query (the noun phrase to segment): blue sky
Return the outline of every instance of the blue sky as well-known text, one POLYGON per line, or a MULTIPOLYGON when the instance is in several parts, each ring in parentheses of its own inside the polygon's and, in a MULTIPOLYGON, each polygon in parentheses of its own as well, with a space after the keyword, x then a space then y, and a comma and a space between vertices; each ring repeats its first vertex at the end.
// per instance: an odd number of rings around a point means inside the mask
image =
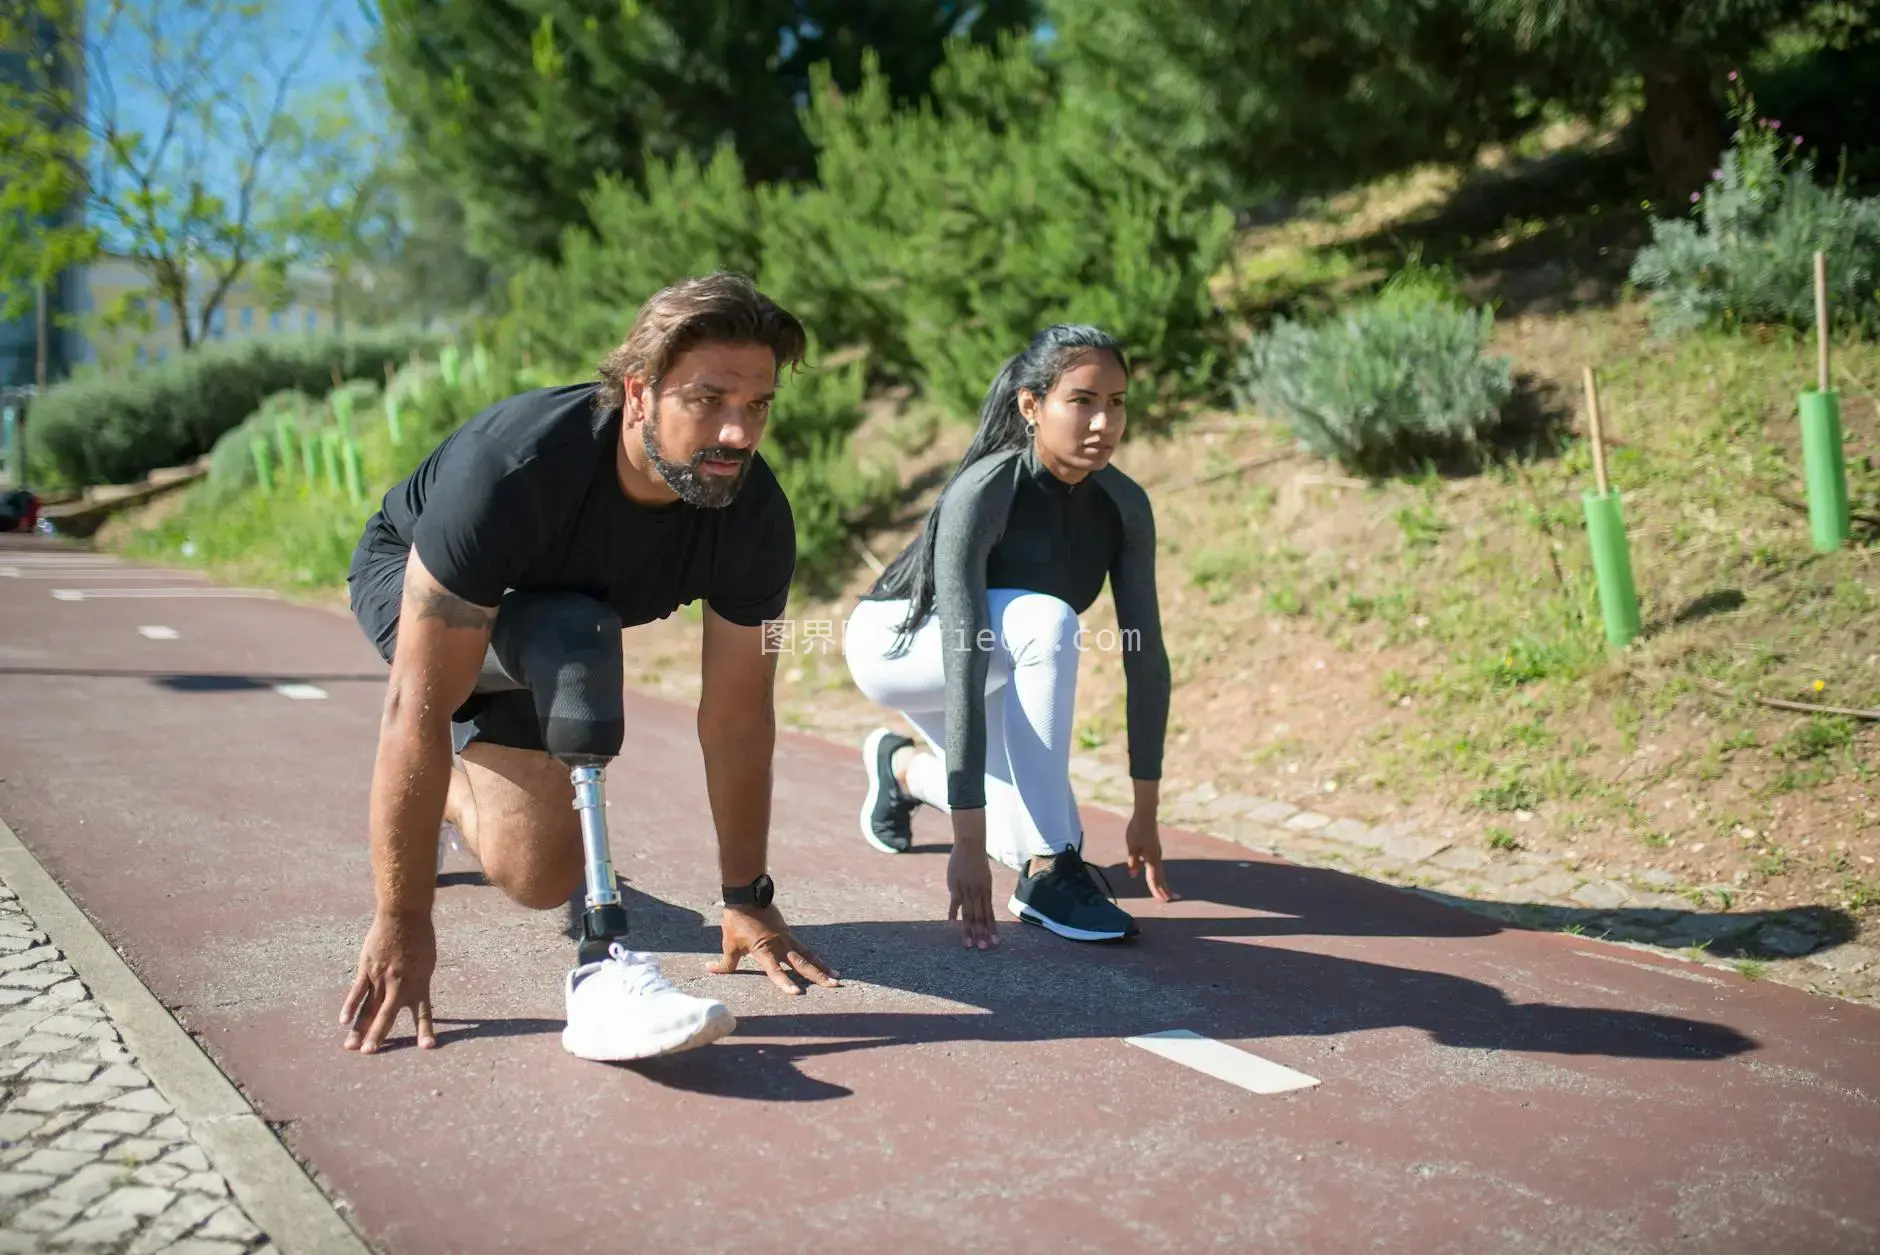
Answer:
MULTIPOLYGON (((292 94, 303 97, 323 89, 353 89, 368 79, 365 50, 371 39, 371 0, 326 0, 323 13, 321 0, 261 0, 262 13, 254 23, 245 25, 215 69, 218 82, 231 85, 246 70, 268 88, 275 82, 263 65, 293 65, 292 94)), ((89 42, 96 53, 105 38, 103 64, 88 66, 94 111, 108 108, 107 81, 115 96, 117 125, 155 136, 169 111, 167 93, 144 82, 152 66, 176 64, 176 56, 154 57, 147 31, 153 21, 167 41, 182 42, 203 31, 205 20, 224 19, 217 36, 233 27, 226 22, 232 3, 188 4, 175 0, 91 0, 92 26, 89 42), (123 10, 112 28, 104 24, 113 7, 123 10)), ((245 151, 242 135, 231 126, 191 124, 177 139, 202 153, 199 164, 212 188, 226 194, 237 185, 237 165, 245 151)), ((374 131, 383 124, 362 92, 353 91, 356 119, 374 131)))
MULTIPOLYGON (((366 73, 364 48, 371 40, 374 4, 366 0, 290 0, 258 0, 264 14, 255 27, 261 43, 284 58, 300 51, 304 35, 312 34, 308 52, 294 75, 298 85, 341 84, 360 80, 366 73)), ((127 17, 159 20, 169 29, 190 30, 186 10, 201 6, 170 0, 91 0, 94 39, 102 28, 105 15, 113 8, 121 8, 127 17)), ((134 65, 149 58, 149 45, 138 37, 132 23, 121 18, 111 48, 127 63, 134 65)), ((233 4, 211 0, 210 10, 229 10, 233 4)))

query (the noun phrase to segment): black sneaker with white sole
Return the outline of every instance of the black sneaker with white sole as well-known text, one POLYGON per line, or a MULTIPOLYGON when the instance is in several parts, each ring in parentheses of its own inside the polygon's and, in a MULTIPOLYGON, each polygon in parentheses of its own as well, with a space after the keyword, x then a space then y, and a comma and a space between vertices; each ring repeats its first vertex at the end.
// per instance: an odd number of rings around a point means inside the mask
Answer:
POLYGON ((1033 875, 1028 871, 1021 874, 1007 908, 1022 922, 1038 925, 1068 939, 1091 942, 1121 941, 1135 937, 1139 931, 1134 919, 1118 907, 1098 886, 1093 877, 1101 874, 1084 861, 1075 848, 1057 853, 1051 866, 1033 875))
POLYGON ((911 815, 922 803, 902 788, 892 769, 893 756, 899 749, 915 744, 910 738, 879 727, 867 738, 862 751, 863 764, 868 778, 868 789, 859 815, 861 834, 874 847, 886 853, 905 853, 912 845, 911 815))

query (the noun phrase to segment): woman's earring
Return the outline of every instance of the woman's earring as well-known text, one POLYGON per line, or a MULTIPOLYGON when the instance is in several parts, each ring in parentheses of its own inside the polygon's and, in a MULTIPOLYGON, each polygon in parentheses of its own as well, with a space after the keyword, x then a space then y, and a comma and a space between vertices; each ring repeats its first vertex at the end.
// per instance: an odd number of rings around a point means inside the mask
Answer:
POLYGON ((1028 439, 1035 438, 1037 429, 1035 421, 1027 419, 1026 424, 1026 434, 1028 439))

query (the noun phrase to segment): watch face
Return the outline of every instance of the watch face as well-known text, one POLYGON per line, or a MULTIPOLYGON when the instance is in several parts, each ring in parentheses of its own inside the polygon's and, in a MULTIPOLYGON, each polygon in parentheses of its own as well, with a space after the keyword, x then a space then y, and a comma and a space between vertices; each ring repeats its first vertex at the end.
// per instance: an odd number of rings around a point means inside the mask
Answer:
POLYGON ((756 902, 759 907, 767 907, 771 904, 774 894, 774 883, 766 873, 754 885, 756 902))

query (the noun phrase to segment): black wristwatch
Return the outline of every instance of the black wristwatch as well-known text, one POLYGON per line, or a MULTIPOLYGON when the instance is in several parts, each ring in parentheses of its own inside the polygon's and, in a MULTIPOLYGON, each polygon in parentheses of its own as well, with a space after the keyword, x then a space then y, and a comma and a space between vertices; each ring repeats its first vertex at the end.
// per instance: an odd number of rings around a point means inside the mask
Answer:
POLYGON ((774 883, 768 873, 760 875, 748 885, 738 887, 722 886, 723 904, 727 906, 754 906, 760 909, 766 909, 771 905, 774 895, 774 883))

